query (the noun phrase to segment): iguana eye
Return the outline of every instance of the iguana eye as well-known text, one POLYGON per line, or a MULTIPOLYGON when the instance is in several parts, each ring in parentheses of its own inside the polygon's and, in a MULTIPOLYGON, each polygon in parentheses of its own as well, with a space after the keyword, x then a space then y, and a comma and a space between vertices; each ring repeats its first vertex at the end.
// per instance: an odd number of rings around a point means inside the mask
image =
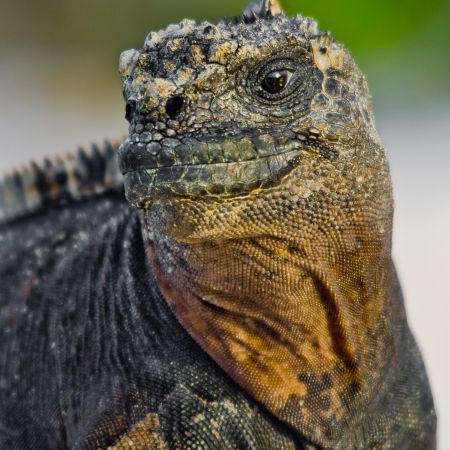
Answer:
POLYGON ((248 64, 248 60, 236 74, 236 89, 242 99, 251 109, 256 108, 260 111, 270 115, 287 116, 291 115, 293 110, 307 111, 311 100, 318 91, 320 91, 323 75, 314 65, 309 54, 302 49, 297 49, 296 52, 285 54, 278 54, 262 58, 253 65, 248 64))
POLYGON ((261 84, 262 88, 266 91, 271 94, 275 94, 280 92, 288 85, 289 81, 292 76, 292 72, 284 69, 282 70, 276 70, 271 72, 266 75, 261 84))

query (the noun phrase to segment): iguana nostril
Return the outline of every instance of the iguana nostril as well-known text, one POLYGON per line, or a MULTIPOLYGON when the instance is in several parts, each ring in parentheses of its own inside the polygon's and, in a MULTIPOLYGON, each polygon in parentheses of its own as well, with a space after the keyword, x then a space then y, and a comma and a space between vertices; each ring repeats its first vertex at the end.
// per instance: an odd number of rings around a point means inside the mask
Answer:
POLYGON ((167 100, 166 107, 166 111, 170 118, 174 118, 178 116, 181 112, 183 109, 185 102, 184 98, 180 95, 176 95, 176 96, 171 97, 167 100))
POLYGON ((126 110, 125 117, 127 121, 130 121, 136 109, 137 104, 135 100, 131 100, 126 103, 126 110))

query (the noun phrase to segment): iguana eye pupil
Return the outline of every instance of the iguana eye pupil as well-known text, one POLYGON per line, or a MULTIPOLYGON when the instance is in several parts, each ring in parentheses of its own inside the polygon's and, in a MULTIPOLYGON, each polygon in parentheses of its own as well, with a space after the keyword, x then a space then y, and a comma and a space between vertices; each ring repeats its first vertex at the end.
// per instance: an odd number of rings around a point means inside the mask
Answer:
POLYGON ((274 94, 281 92, 285 88, 288 83, 290 76, 290 72, 286 70, 276 70, 266 75, 262 83, 262 88, 269 93, 274 94))

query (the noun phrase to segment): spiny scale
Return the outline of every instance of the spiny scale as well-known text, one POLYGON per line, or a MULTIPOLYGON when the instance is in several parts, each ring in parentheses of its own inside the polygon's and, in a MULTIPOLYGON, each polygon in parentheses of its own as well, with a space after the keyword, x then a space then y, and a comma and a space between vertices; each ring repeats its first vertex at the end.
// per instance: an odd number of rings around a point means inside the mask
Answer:
POLYGON ((105 142, 102 148, 94 144, 90 150, 79 149, 76 153, 44 160, 40 165, 34 162, 27 166, 13 172, 0 180, 0 224, 26 216, 47 207, 60 205, 74 201, 78 201, 94 194, 100 194, 108 190, 121 190, 123 185, 122 176, 117 166, 116 155, 119 143, 105 142))
POLYGON ((277 15, 282 13, 282 9, 280 4, 279 4, 278 0, 263 0, 260 4, 254 3, 250 3, 246 8, 240 19, 246 23, 251 23, 259 18, 263 19, 277 15))

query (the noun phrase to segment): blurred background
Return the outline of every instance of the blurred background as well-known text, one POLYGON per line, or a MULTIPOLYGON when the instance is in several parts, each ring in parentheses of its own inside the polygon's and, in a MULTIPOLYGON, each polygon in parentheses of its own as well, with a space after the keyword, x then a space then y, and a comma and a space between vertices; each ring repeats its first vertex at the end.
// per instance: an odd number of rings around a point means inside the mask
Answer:
MULTIPOLYGON (((348 46, 367 75, 374 97, 379 129, 390 155, 396 202, 394 254, 404 289, 410 321, 427 363, 439 416, 439 449, 450 449, 450 0, 364 0, 283 0, 287 12, 315 16, 322 29, 330 29, 336 37, 348 46)), ((241 14, 246 0, 213 1, 209 0, 52 0, 0 0, 0 173, 19 164, 110 137, 121 137, 127 130, 117 70, 118 55, 124 49, 141 46, 147 32, 186 17, 202 20, 241 14)))

